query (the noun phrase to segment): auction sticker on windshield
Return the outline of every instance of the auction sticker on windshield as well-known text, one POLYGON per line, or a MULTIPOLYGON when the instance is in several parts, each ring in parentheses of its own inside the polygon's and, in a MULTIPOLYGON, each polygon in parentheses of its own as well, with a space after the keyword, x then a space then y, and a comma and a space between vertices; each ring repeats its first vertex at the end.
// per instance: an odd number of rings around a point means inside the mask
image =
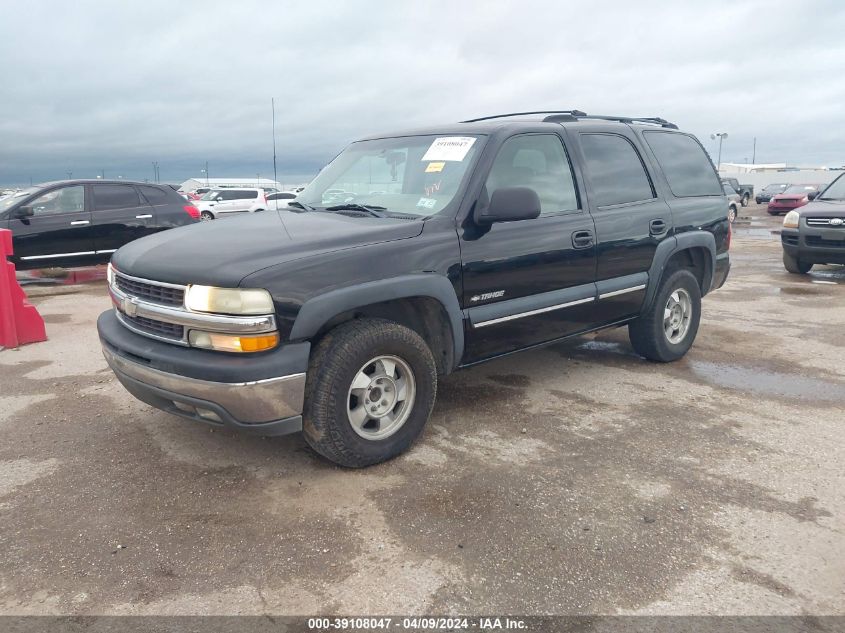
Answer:
POLYGON ((472 137, 438 137, 432 143, 421 160, 424 161, 463 161, 476 139, 472 137))

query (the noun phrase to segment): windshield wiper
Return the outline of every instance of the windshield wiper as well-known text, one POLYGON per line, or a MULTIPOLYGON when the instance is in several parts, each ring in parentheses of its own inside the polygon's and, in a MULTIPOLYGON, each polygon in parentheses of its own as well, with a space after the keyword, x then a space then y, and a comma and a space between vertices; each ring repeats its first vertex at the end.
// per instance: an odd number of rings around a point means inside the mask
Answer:
POLYGON ((289 207, 294 205, 298 208, 308 211, 315 211, 314 207, 295 200, 291 200, 288 204, 289 207))
POLYGON ((386 207, 373 205, 373 206, 354 203, 346 203, 337 205, 325 207, 325 211, 342 211, 344 210, 359 211, 367 213, 375 217, 383 218, 388 216, 382 211, 386 211, 386 207))

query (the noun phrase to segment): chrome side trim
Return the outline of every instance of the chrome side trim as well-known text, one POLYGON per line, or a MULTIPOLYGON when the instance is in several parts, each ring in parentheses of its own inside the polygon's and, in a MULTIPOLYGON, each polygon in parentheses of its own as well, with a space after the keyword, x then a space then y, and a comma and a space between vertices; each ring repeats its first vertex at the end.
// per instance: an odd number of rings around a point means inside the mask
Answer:
POLYGON ((516 314, 480 322, 474 324, 474 328, 479 328, 521 318, 535 315, 582 304, 594 301, 596 297, 591 297, 560 304, 550 306, 516 314))
POLYGON ((599 299, 603 299, 634 292, 645 289, 648 286, 645 284, 642 284, 635 286, 605 293, 599 295, 599 299))
MULTIPOLYGON (((274 315, 259 316, 234 316, 189 312, 183 309, 151 303, 126 294, 111 286, 109 290, 118 312, 122 311, 125 301, 131 303, 135 311, 134 315, 157 320, 189 328, 232 334, 256 334, 276 331, 276 321, 274 315)), ((138 332, 146 336, 151 336, 145 332, 138 332)), ((176 339, 162 339, 172 342, 176 339)))
POLYGON ((22 260, 32 260, 53 258, 92 255, 96 254, 96 251, 86 251, 84 252, 78 252, 64 253, 45 255, 30 256, 26 256, 19 258, 22 260))
POLYGON ((301 414, 303 409, 306 374, 300 373, 249 382, 225 383, 201 380, 168 373, 133 362, 103 347, 103 353, 109 365, 118 377, 122 375, 169 392, 218 404, 241 423, 262 423, 287 418, 301 414))
POLYGON ((116 252, 117 249, 106 249, 104 250, 98 250, 97 249, 96 254, 107 254, 116 252))

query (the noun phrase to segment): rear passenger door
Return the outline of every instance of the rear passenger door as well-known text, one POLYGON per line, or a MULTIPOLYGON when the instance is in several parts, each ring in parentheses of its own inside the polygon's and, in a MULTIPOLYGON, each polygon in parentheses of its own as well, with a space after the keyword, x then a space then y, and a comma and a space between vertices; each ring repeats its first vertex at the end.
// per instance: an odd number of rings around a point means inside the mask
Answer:
POLYGON ((672 235, 673 226, 671 212, 665 201, 658 197, 653 178, 646 165, 634 135, 629 128, 609 131, 607 127, 578 126, 577 137, 586 181, 588 185, 589 208, 596 225, 597 260, 596 279, 599 300, 597 315, 599 323, 610 323, 637 313, 645 297, 649 270, 659 243, 672 235))
POLYGON ((128 184, 95 183, 90 185, 92 204, 92 217, 94 228, 95 248, 99 254, 113 252, 125 244, 153 232, 155 225, 153 208, 140 196, 135 186, 128 184))

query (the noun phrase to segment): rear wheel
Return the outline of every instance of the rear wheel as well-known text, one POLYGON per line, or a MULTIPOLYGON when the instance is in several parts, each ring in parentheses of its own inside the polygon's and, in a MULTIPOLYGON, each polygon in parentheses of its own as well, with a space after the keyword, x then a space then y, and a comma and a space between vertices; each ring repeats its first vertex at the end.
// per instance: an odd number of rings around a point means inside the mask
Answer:
POLYGON ((203 221, 210 221, 215 219, 212 213, 208 211, 202 211, 200 215, 200 220, 203 221))
POLYGON ((404 452, 419 435, 430 415, 436 395, 437 375, 433 355, 425 342, 416 332, 394 322, 378 319, 358 319, 341 325, 327 334, 314 351, 308 370, 303 425, 305 439, 314 450, 331 461, 347 467, 363 467, 390 459, 404 452))
POLYGON ((637 353, 650 360, 658 362, 668 362, 676 360, 684 356, 694 342, 699 325, 701 312, 701 291, 696 277, 689 270, 682 269, 673 271, 667 271, 658 289, 651 308, 628 326, 630 343, 637 353))
POLYGON ((741 202, 741 206, 744 207, 748 206, 749 202, 749 196, 747 193, 742 197, 741 202))
POLYGON ((783 254, 783 263, 785 268, 789 273, 796 274, 807 274, 812 268, 814 264, 803 262, 784 251, 783 254))

